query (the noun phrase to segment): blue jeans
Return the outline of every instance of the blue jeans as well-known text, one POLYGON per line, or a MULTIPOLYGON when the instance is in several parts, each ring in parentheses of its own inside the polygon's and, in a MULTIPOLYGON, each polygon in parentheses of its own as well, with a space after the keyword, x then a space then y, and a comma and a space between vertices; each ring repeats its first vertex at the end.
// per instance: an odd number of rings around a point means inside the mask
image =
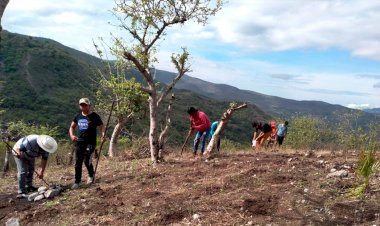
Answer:
POLYGON ((208 139, 210 132, 211 128, 206 129, 208 130, 202 132, 198 131, 196 134, 194 141, 194 154, 196 154, 200 140, 202 139, 201 148, 201 153, 203 154, 205 146, 206 140, 208 140, 208 139))
POLYGON ((18 192, 19 194, 23 193, 27 194, 27 188, 32 186, 34 169, 35 169, 35 159, 33 158, 23 158, 21 159, 15 156, 14 157, 16 163, 18 174, 17 172, 18 186, 18 192))

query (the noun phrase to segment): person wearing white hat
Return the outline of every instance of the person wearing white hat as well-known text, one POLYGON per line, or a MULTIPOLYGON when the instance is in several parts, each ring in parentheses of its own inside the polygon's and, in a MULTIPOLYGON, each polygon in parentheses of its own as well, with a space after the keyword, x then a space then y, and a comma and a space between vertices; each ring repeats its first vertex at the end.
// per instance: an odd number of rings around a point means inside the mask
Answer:
POLYGON ((37 135, 33 134, 22 138, 17 141, 13 148, 13 155, 17 166, 18 190, 18 198, 26 197, 27 192, 32 192, 37 190, 37 188, 33 186, 33 176, 35 165, 35 158, 42 156, 42 158, 40 167, 41 169, 39 173, 37 173, 39 178, 43 179, 48 157, 50 153, 54 153, 57 149, 58 145, 54 138, 50 136, 46 135, 37 135))
POLYGON ((89 98, 81 98, 79 101, 79 107, 81 112, 74 116, 69 129, 69 134, 72 141, 76 142, 75 169, 75 181, 71 188, 75 189, 79 188, 81 182, 82 174, 82 168, 83 162, 86 167, 88 172, 88 178, 87 183, 89 184, 93 182, 94 178, 94 168, 92 162, 92 156, 94 152, 96 144, 97 132, 97 127, 101 127, 102 136, 102 140, 105 140, 105 127, 99 115, 91 110, 91 104, 89 98), (74 133, 77 128, 77 134, 74 133))

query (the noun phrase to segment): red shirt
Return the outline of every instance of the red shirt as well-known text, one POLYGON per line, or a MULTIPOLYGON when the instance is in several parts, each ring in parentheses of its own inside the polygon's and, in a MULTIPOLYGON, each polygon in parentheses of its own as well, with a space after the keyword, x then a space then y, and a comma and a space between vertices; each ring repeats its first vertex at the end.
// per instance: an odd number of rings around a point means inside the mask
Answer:
POLYGON ((203 132, 206 131, 209 127, 210 129, 211 123, 209 119, 205 113, 200 111, 198 111, 191 115, 190 114, 191 127, 194 128, 200 132, 203 132))

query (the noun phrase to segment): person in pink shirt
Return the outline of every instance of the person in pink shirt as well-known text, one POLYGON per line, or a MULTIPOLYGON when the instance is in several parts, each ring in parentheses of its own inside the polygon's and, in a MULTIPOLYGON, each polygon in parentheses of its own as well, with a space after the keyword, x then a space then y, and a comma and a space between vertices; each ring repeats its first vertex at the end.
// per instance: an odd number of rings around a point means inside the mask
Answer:
POLYGON ((201 148, 201 155, 203 155, 204 150, 206 141, 210 133, 211 127, 211 123, 208 117, 204 112, 200 111, 199 111, 193 107, 190 107, 187 112, 190 115, 191 127, 190 131, 191 133, 196 130, 197 132, 194 141, 194 156, 196 156, 197 151, 200 140, 202 139, 201 148))

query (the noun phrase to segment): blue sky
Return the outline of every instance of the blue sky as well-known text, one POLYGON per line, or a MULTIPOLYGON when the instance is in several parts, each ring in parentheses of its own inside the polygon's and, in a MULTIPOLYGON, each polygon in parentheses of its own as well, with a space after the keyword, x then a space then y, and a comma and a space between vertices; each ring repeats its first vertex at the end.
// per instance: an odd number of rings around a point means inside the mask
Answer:
MULTIPOLYGON (((172 52, 179 52, 182 46, 187 47, 191 55, 192 72, 188 75, 212 82, 232 85, 241 89, 251 90, 265 94, 298 100, 318 100, 355 108, 369 108, 380 107, 380 30, 377 25, 380 20, 380 1, 372 0, 320 0, 316 1, 302 0, 230 0, 216 16, 211 19, 205 27, 192 22, 180 27, 174 27, 170 29, 167 36, 160 46, 160 51, 157 55, 159 62, 156 67, 163 70, 174 71, 169 59, 172 52)), ((110 32, 119 35, 123 34, 107 23, 117 24, 110 12, 115 1, 93 0, 89 1, 81 0, 33 0, 11 0, 2 18, 3 28, 11 32, 50 38, 69 46, 90 53, 95 53, 91 40, 103 36, 107 42, 110 32)))

